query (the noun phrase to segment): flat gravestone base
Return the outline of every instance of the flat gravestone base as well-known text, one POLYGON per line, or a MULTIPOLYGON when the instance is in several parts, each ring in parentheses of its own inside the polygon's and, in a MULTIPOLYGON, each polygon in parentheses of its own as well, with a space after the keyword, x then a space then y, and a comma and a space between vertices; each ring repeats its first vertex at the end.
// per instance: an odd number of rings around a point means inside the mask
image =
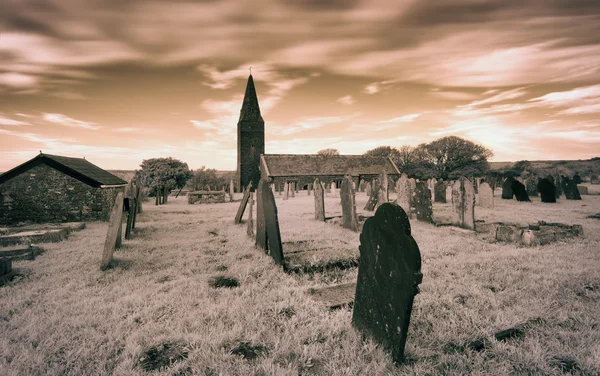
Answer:
POLYGON ((8 235, 0 236, 0 246, 6 246, 18 244, 33 244, 42 243, 59 242, 66 239, 69 235, 69 231, 65 229, 52 229, 48 230, 41 230, 29 231, 14 233, 8 235))
POLYGON ((302 240, 298 241, 291 241, 283 243, 285 250, 285 271, 292 273, 318 273, 334 269, 343 270, 358 266, 359 258, 359 254, 355 247, 350 246, 338 248, 334 250, 315 241, 309 240, 302 240))
POLYGON ((40 247, 28 246, 15 246, 4 248, 0 248, 0 258, 8 258, 12 260, 33 260, 37 255, 42 254, 44 250, 40 247))
POLYGON ((557 223, 547 223, 542 221, 537 224, 531 224, 527 226, 522 226, 514 224, 496 223, 488 223, 478 224, 476 231, 485 240, 491 242, 501 242, 512 243, 524 246, 535 246, 548 244, 566 239, 583 236, 583 229, 581 225, 569 225, 557 223))
POLYGON ((309 292, 312 298, 320 304, 327 307, 331 310, 338 309, 344 306, 350 306, 353 304, 356 290, 356 283, 349 283, 317 289, 311 289, 309 292))

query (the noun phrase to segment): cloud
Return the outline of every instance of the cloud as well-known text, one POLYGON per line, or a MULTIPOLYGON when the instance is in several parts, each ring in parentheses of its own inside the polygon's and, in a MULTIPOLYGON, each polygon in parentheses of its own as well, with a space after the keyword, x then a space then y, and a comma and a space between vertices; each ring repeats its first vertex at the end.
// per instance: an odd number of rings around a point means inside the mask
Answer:
POLYGON ((29 123, 12 119, 5 117, 0 113, 0 125, 9 126, 16 126, 29 125, 29 123))
POLYGON ((103 127, 98 126, 94 123, 74 119, 62 114, 54 113, 43 113, 43 119, 48 122, 65 126, 69 127, 89 129, 90 130, 98 130, 103 127))
POLYGON ((345 105, 351 105, 357 101, 350 95, 346 95, 337 99, 336 102, 345 105))
POLYGON ((350 120, 354 115, 350 115, 346 116, 313 117, 307 117, 296 120, 285 126, 279 125, 274 125, 269 128, 269 133, 277 135, 290 135, 310 130, 313 130, 325 127, 330 125, 337 124, 350 120))
POLYGON ((458 101, 462 101, 473 100, 479 97, 478 95, 471 93, 456 91, 433 91, 428 94, 435 96, 445 99, 449 100, 458 101))
POLYGON ((132 127, 119 127, 121 128, 116 128, 115 131, 121 133, 132 133, 144 131, 143 130, 142 128, 132 127))
POLYGON ((7 73, 0 73, 0 85, 2 85, 18 89, 27 88, 37 85, 38 80, 35 76, 12 72, 7 73))
POLYGON ((565 91, 548 93, 542 96, 530 99, 529 101, 533 106, 554 108, 561 107, 569 107, 558 112, 557 115, 574 115, 585 114, 600 113, 600 85, 591 85, 593 86, 579 87, 571 90, 565 91))
POLYGON ((522 88, 518 88, 501 92, 498 93, 490 97, 480 100, 472 102, 467 105, 469 107, 473 107, 480 106, 488 104, 500 102, 514 99, 519 98, 527 94, 527 91, 522 88))

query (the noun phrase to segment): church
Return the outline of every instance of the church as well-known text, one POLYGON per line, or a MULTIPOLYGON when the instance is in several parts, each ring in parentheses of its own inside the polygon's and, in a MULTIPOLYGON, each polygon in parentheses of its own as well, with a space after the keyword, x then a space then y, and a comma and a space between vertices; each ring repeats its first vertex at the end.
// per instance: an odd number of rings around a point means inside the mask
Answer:
POLYGON ((384 171, 390 176, 397 177, 400 173, 397 167, 389 157, 367 157, 360 155, 339 155, 329 156, 313 154, 265 154, 265 122, 261 114, 253 77, 250 73, 247 84, 237 127, 237 171, 239 178, 239 187, 245 187, 251 182, 255 190, 260 178, 274 185, 279 192, 286 182, 293 182, 300 189, 307 189, 317 177, 323 182, 332 183, 339 187, 345 175, 350 175, 357 186, 364 180, 370 181, 384 171))

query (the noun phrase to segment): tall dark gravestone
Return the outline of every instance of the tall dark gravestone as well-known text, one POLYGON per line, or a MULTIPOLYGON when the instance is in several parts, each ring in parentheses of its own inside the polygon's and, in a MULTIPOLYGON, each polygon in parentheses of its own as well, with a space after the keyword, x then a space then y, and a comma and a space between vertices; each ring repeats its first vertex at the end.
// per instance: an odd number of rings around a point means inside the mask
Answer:
POLYGON ((267 184, 259 184, 259 187, 257 195, 261 196, 261 201, 263 209, 263 220, 265 224, 266 240, 267 247, 265 248, 278 265, 283 265, 284 261, 283 256, 282 245, 278 220, 277 209, 275 199, 271 189, 267 184))
POLYGON ((384 203, 379 207, 374 216, 367 219, 360 236, 360 258, 352 321, 353 325, 364 334, 372 338, 390 352, 394 361, 401 362, 404 358, 404 351, 410 320, 414 297, 419 292, 418 286, 422 281, 420 251, 411 234, 410 224, 407 215, 401 207, 393 203, 384 203))
POLYGON ((530 202, 529 196, 528 196, 525 185, 520 182, 516 180, 514 180, 511 185, 511 188, 514 195, 517 200, 517 201, 526 202, 530 202))
POLYGON ((447 202, 446 197, 446 185, 444 181, 440 180, 434 183, 434 192, 435 190, 434 197, 434 202, 442 203, 446 203, 447 202))
POLYGON ((577 183, 573 180, 567 177, 561 177, 561 183, 562 189, 564 192, 566 199, 571 200, 581 200, 581 196, 579 191, 577 187, 577 183))
POLYGON ((260 180, 260 155, 265 153, 264 122, 260 110, 252 75, 250 75, 248 80, 244 98, 237 127, 237 139, 238 143, 237 152, 237 170, 239 174, 239 187, 244 187, 252 182, 254 189, 260 180))
POLYGON ((431 193, 430 189, 427 186, 427 182, 421 181, 416 183, 416 188, 413 194, 413 199, 416 215, 417 220, 426 222, 431 223, 433 222, 432 218, 433 212, 432 208, 431 193))
POLYGON ((502 185, 502 199, 513 199, 514 194, 512 189, 512 185, 515 180, 511 177, 507 177, 509 178, 506 178, 502 185))
POLYGON ((555 187, 553 183, 547 178, 538 179, 538 190, 540 194, 541 198, 541 202, 550 203, 556 203, 556 196, 555 187))

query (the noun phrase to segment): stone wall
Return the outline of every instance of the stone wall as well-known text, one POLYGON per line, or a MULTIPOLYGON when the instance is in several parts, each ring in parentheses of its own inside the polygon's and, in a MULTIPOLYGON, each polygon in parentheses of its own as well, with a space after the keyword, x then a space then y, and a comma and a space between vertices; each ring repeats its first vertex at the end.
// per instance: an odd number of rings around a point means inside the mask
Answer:
POLYGON ((21 223, 37 223, 99 220, 106 221, 118 192, 123 191, 125 187, 107 188, 103 189, 91 187, 61 172, 42 164, 31 169, 0 185, 0 224, 7 225, 15 225, 21 223))

